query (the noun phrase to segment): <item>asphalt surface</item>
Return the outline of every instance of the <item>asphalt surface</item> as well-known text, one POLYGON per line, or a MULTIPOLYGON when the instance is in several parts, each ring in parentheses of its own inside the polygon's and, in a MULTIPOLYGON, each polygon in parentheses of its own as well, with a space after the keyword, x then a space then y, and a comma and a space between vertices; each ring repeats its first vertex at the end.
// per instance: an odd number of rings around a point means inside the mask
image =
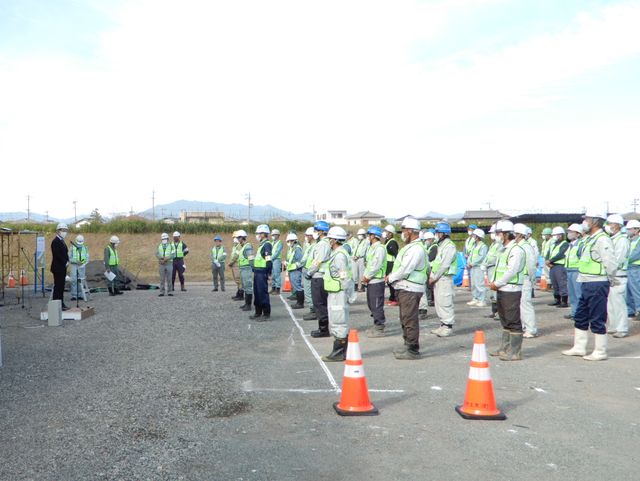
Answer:
MULTIPOLYGON (((331 406, 339 397, 330 378, 342 385, 343 363, 327 364, 329 377, 299 333, 316 327, 316 322, 299 320, 305 311, 292 311, 299 319, 295 323, 282 298, 272 296, 272 321, 264 323, 251 322, 229 291, 213 293, 208 286, 188 285, 188 291, 159 299, 155 291, 135 291, 116 297, 95 293, 91 302, 97 315, 81 321, 67 321, 64 327, 47 327, 37 319, 42 300, 29 301, 30 310, 10 305, 0 308, 0 319, 4 365, 0 370, 0 480, 416 480, 557 480, 637 480, 637 454, 639 445, 640 358, 639 323, 632 322, 632 337, 609 340, 609 361, 593 363, 559 354, 572 344, 572 324, 561 316, 568 311, 546 306, 552 296, 538 292, 536 300, 541 336, 524 342, 524 361, 510 363, 489 359, 498 406, 508 417, 506 421, 464 421, 453 409, 464 399, 474 331, 484 329, 490 349, 499 341, 499 323, 484 317, 490 309, 466 307, 470 293, 459 288, 456 301, 458 315, 454 337, 439 339, 428 332, 439 324, 433 315, 421 324, 422 360, 396 361, 391 350, 402 342, 396 307, 386 308, 390 336, 371 340, 363 334, 370 321, 363 293, 351 309, 351 326, 358 328, 371 400, 380 410, 378 417, 338 417, 331 406)), ((307 339, 319 356, 330 352, 332 339, 307 339)))

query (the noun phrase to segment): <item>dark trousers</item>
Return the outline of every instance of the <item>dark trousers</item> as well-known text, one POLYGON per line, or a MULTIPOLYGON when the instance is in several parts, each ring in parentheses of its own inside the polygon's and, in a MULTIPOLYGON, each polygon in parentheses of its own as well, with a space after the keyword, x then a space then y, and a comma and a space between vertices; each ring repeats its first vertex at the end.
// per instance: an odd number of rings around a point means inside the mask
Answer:
POLYGON ((397 290, 396 292, 399 305, 399 314, 400 320, 403 330, 403 336, 405 343, 417 350, 419 349, 419 321, 418 317, 419 303, 422 296, 422 292, 414 292, 402 290, 397 290))
MULTIPOLYGON (((60 272, 53 272, 54 282, 52 300, 59 300, 64 301, 64 291, 65 283, 66 271, 62 271, 60 272)), ((64 304, 64 302, 61 303, 64 304)))
MULTIPOLYGON (((397 301, 397 297, 395 288, 390 284, 388 284, 389 290, 389 301, 397 301)), ((386 275, 390 274, 393 270, 394 262, 387 262, 386 275)))
POLYGON ((385 322, 384 304, 385 284, 383 281, 378 283, 369 283, 368 285, 366 294, 368 307, 374 320, 374 324, 380 326, 384 326, 385 322))
POLYGON ((257 315, 270 315, 271 311, 268 283, 268 274, 266 270, 255 270, 254 275, 253 289, 254 295, 254 304, 257 315))
POLYGON ((175 284, 176 275, 178 275, 181 286, 184 286, 185 279, 184 278, 184 258, 177 258, 173 260, 172 286, 176 285, 175 284))
POLYGON ((318 328, 323 330, 328 329, 328 317, 327 300, 328 294, 324 288, 324 280, 321 278, 311 278, 311 286, 312 300, 316 315, 318 319, 318 328))
POLYGON ((553 286, 554 296, 568 296, 568 281, 566 269, 563 265, 553 265, 550 270, 550 278, 553 286))
POLYGON ((574 322, 575 328, 588 331, 589 327, 594 334, 606 334, 607 306, 610 284, 607 280, 603 282, 585 282, 581 283, 581 293, 575 313, 574 318, 574 322))
POLYGON ((522 291, 511 292, 497 291, 497 309, 503 329, 513 332, 523 332, 521 317, 520 306, 522 291))

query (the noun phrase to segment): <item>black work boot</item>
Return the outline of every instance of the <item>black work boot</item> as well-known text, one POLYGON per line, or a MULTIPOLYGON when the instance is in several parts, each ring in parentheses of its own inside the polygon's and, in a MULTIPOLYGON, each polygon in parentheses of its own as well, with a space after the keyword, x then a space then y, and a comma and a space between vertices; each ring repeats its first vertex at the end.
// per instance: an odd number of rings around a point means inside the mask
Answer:
POLYGON ((319 329, 311 331, 310 336, 316 338, 330 337, 329 329, 325 328, 319 328, 319 329))
POLYGON ((549 305, 547 306, 556 306, 560 305, 561 301, 560 300, 560 296, 554 295, 555 302, 547 304, 549 305))
POLYGON ((568 296, 561 296, 560 300, 561 300, 560 304, 555 307, 559 308, 565 308, 569 307, 568 302, 568 296))
POLYGON ((287 298, 287 300, 296 300, 297 298, 297 292, 298 291, 292 290, 291 295, 290 294, 287 298))
POLYGON ((419 344, 406 344, 406 342, 402 348, 394 350, 394 357, 399 360, 417 360, 421 359, 421 355, 419 351, 419 344))
POLYGON ((114 289, 112 287, 108 287, 109 296, 114 296, 116 295, 114 289))
POLYGON ((297 291, 296 294, 296 304, 292 306, 292 309, 300 309, 304 308, 304 292, 302 291, 297 291))
POLYGON ((303 315, 303 320, 308 321, 317 320, 317 316, 315 312, 316 311, 311 311, 308 313, 303 315))
POLYGON ((238 289, 235 295, 230 299, 238 301, 244 300, 244 290, 240 289, 238 289))
POLYGON ((248 317, 253 320, 259 320, 262 316, 262 310, 261 308, 259 309, 256 307, 255 313, 248 317))
POLYGON ((322 360, 326 362, 341 362, 346 359, 346 355, 348 342, 347 338, 340 339, 340 338, 334 339, 333 348, 332 352, 328 355, 322 357, 322 360))
POLYGON ((419 320, 425 320, 428 318, 428 314, 427 309, 419 309, 419 320))
POLYGON ((251 294, 245 294, 245 303, 241 308, 242 311, 249 311, 253 308, 251 306, 252 302, 252 299, 253 295, 251 294))
POLYGON ((256 322, 262 322, 269 321, 270 319, 270 313, 271 315, 270 307, 266 307, 268 308, 263 308, 262 312, 262 316, 256 319, 256 322))

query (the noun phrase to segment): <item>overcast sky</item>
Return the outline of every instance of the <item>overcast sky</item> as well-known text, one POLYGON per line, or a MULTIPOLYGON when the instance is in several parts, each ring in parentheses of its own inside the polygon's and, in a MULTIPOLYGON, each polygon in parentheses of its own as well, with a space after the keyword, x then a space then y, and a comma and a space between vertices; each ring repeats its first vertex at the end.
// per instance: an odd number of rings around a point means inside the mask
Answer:
POLYGON ((149 209, 154 189, 157 205, 181 199, 226 203, 242 202, 249 191, 255 204, 268 204, 296 212, 327 209, 370 210, 390 217, 432 211, 451 213, 490 207, 510 213, 574 211, 608 202, 611 212, 630 212, 632 199, 640 197, 638 185, 640 141, 640 1, 568 0, 364 0, 360 1, 70 0, 0 0, 0 160, 2 181, 0 211, 25 211, 29 193, 32 211, 59 217, 73 216, 73 201, 78 200, 78 215, 98 207, 103 214, 149 209))

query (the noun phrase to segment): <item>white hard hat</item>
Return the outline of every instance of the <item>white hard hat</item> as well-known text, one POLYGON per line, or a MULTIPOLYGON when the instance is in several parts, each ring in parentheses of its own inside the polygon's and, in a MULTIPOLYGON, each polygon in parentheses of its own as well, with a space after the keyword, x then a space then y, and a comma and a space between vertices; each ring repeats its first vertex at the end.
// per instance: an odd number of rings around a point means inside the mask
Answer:
POLYGON ((533 231, 532 231, 531 227, 527 226, 526 231, 526 235, 532 235, 533 231))
POLYGON ((485 232, 481 229, 478 228, 474 230, 473 233, 475 235, 482 239, 484 239, 485 235, 485 232))
POLYGON ((573 223, 575 224, 571 224, 568 229, 570 231, 576 232, 581 234, 583 233, 583 229, 581 225, 582 224, 573 223))
POLYGON ((607 218, 606 213, 605 213, 599 209, 595 208, 588 208, 583 216, 583 217, 598 218, 603 219, 603 220, 607 218))
POLYGON ((496 232, 513 232, 514 228, 514 226, 512 222, 507 220, 501 220, 503 221, 498 221, 496 225, 496 232))
POLYGON ((606 222, 610 224, 615 223, 613 224, 618 224, 622 226, 624 226, 624 221, 623 217, 619 214, 612 214, 607 217, 606 222))
POLYGON ((528 231, 528 227, 525 224, 521 223, 516 223, 513 227, 513 229, 514 233, 522 235, 527 235, 528 231))
POLYGON ((490 233, 495 233, 496 228, 496 224, 493 224, 490 228, 489 233, 492 234, 490 233))
POLYGON ((364 228, 360 228, 357 232, 357 235, 366 235, 366 230, 364 228))
POLYGON ((113 235, 110 239, 110 243, 116 244, 120 242, 119 238, 117 236, 113 235))
POLYGON ((412 217, 408 217, 403 220, 401 227, 403 228, 415 230, 419 230, 421 229, 420 222, 416 219, 412 217))
POLYGON ((237 233, 239 231, 233 231, 232 236, 232 238, 236 238, 238 236, 237 233))
POLYGON ((424 240, 435 239, 435 234, 430 231, 426 231, 423 236, 423 238, 424 240))
POLYGON ((260 233, 266 234, 270 234, 270 230, 269 226, 265 224, 260 224, 262 225, 258 225, 256 229, 256 234, 262 234, 260 233))
POLYGON ((280 231, 278 229, 274 229, 271 231, 271 235, 280 235, 280 231))
POLYGON ((345 240, 347 237, 347 233, 342 227, 336 226, 330 228, 327 237, 331 239, 341 240, 345 240))
POLYGON ((315 232, 313 227, 308 227, 305 232, 305 235, 309 236, 313 236, 314 232, 315 232))
POLYGON ((62 222, 61 222, 57 224, 56 230, 68 230, 68 227, 66 223, 62 222))
POLYGON ((298 239, 296 234, 292 232, 291 231, 288 235, 287 233, 286 241, 297 241, 298 239))
POLYGON ((418 237, 419 240, 423 240, 425 239, 424 236, 425 232, 424 231, 420 231, 418 237))
POLYGON ((640 221, 634 219, 627 221, 626 228, 629 229, 631 228, 636 229, 640 229, 640 221))
POLYGON ((75 240, 76 242, 76 244, 83 245, 84 243, 84 236, 81 234, 77 236, 75 240))
POLYGON ((384 230, 393 234, 395 234, 395 227, 393 225, 389 224, 385 226, 384 230))
POLYGON ((173 233, 173 237, 179 237, 181 236, 180 232, 176 231, 173 233))
POLYGON ((242 230, 237 230, 235 234, 236 237, 247 237, 247 235, 246 231, 242 230))
POLYGON ((552 229, 552 235, 565 235, 565 233, 566 233, 564 228, 560 226, 557 226, 552 229))
POLYGON ((169 237, 168 233, 162 233, 161 236, 161 240, 168 239, 169 237))

